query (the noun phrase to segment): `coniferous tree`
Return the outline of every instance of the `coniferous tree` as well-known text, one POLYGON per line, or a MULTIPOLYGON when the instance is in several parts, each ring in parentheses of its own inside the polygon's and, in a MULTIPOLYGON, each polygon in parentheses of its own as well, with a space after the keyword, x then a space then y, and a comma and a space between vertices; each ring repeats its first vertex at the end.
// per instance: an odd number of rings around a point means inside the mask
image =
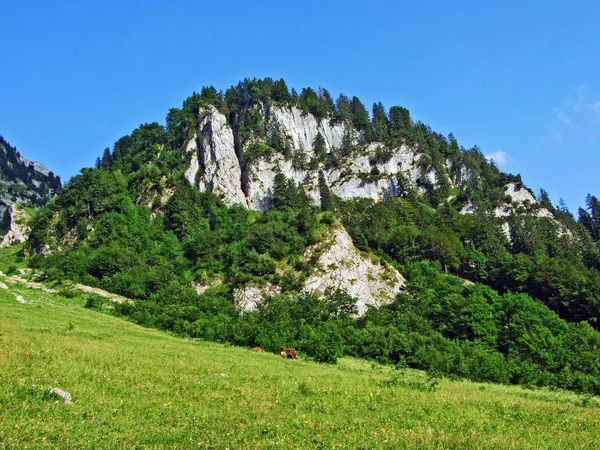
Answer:
POLYGON ((411 133, 412 126, 412 122, 409 111, 406 108, 395 106, 390 109, 389 113, 390 127, 390 134, 393 139, 405 139, 409 137, 411 133))
POLYGON ((313 142, 313 151, 314 155, 318 160, 322 160, 325 156, 327 152, 326 144, 325 140, 323 136, 320 132, 318 132, 313 142))
POLYGON ((373 121, 374 137, 377 141, 382 142, 387 142, 389 138, 389 120, 385 109, 382 103, 380 102, 378 103, 374 103, 372 111, 373 115, 373 121))
POLYGON ((586 205, 589 212, 589 228, 594 239, 596 241, 600 240, 600 203, 596 197, 589 194, 586 197, 586 205))
POLYGON ((344 94, 340 94, 336 102, 336 114, 337 118, 350 124, 352 123, 353 115, 350 99, 344 94))
POLYGON ((271 97, 275 102, 286 105, 292 101, 292 97, 288 89, 286 82, 282 78, 274 83, 271 93, 271 97))
POLYGON ((363 133, 363 139, 367 142, 371 142, 373 138, 371 123, 366 109, 362 102, 355 96, 351 100, 352 122, 353 126, 359 130, 363 133))
POLYGON ((277 209, 287 206, 287 179, 283 173, 280 172, 275 175, 273 184, 272 199, 273 207, 277 209))
POLYGON ((298 106, 299 98, 299 96, 294 87, 293 89, 292 87, 290 97, 291 95, 291 102, 293 106, 298 106))
POLYGON ((539 194, 537 199, 543 207, 550 209, 552 209, 552 204, 550 200, 549 196, 546 190, 542 188, 540 188, 539 194))
POLYGON ((323 108, 327 111, 327 116, 332 116, 335 112, 335 105, 332 97, 328 90, 323 88, 319 88, 319 98, 323 104, 323 108))
POLYGON ((334 207, 332 195, 324 177, 323 171, 319 171, 318 180, 318 185, 320 197, 321 209, 324 211, 333 211, 334 207))
POLYGON ((104 149, 103 155, 101 161, 101 167, 105 168, 109 168, 112 164, 112 158, 110 149, 108 147, 104 149))
POLYGON ((283 173, 280 172, 275 175, 273 186, 272 197, 273 208, 280 209, 288 207, 294 208, 298 205, 299 199, 298 188, 292 179, 287 179, 283 173))

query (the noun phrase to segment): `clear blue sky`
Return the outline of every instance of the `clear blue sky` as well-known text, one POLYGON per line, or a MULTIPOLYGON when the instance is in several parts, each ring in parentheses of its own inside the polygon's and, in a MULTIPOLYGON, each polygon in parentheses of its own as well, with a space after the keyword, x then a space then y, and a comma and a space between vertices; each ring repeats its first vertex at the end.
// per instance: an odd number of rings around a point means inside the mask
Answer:
POLYGON ((26 156, 42 162, 65 180, 91 164, 103 149, 144 122, 163 122, 169 107, 179 106, 190 93, 210 83, 223 90, 245 77, 284 77, 291 87, 324 86, 333 94, 358 95, 368 107, 375 101, 408 107, 415 118, 446 134, 452 131, 464 147, 478 145, 485 154, 495 154, 504 171, 522 174, 525 183, 535 190, 546 188, 555 204, 563 196, 574 213, 588 192, 600 196, 600 27, 600 5, 594 1, 357 1, 169 1, 33 1, 3 2, 0 47, 0 133, 26 156))

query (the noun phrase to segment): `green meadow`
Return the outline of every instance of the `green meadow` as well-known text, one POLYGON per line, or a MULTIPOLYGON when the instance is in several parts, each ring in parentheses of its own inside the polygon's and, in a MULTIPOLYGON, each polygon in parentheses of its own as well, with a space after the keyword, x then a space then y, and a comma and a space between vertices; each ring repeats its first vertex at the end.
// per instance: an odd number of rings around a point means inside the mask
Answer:
POLYGON ((88 293, 66 296, 9 283, 7 275, 0 278, 10 289, 0 289, 0 448, 212 448, 216 449, 273 448, 358 448, 362 449, 407 448, 596 448, 600 434, 600 401, 596 398, 562 391, 528 390, 518 387, 429 378, 425 373, 413 370, 401 371, 360 360, 342 358, 337 365, 319 364, 305 360, 293 361, 269 353, 253 353, 249 349, 179 338, 85 308, 88 293), (70 393, 74 404, 68 405, 48 391, 55 386, 70 393), (16 301, 17 294, 23 297, 25 305, 16 301))

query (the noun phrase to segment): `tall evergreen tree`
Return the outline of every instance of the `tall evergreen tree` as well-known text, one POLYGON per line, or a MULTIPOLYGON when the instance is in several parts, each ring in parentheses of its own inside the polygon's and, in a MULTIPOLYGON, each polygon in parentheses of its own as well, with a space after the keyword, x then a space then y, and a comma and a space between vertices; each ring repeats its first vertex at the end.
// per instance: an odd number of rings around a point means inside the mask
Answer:
POLYGON ((355 128, 359 130, 362 134, 362 140, 365 142, 372 142, 374 139, 374 135, 372 125, 367 111, 365 107, 358 97, 354 96, 351 101, 352 119, 352 123, 355 128))
POLYGON ((323 88, 319 88, 319 97, 322 103, 324 108, 327 112, 327 116, 332 116, 335 112, 335 105, 332 97, 328 90, 323 88))
POLYGON ((313 151, 314 155, 318 160, 322 160, 325 156, 327 152, 326 144, 325 140, 323 136, 320 132, 317 132, 317 134, 313 142, 313 151))
POLYGON ((374 103, 372 111, 373 117, 373 121, 374 137, 377 141, 382 142, 387 142, 389 138, 389 120, 385 109, 382 103, 380 102, 378 103, 374 103))
POLYGON ((292 179, 287 179, 283 173, 279 172, 275 176, 273 185, 272 198, 273 208, 280 209, 288 207, 294 208, 298 205, 299 199, 298 190, 296 185, 292 179))
POLYGON ((271 96, 274 101, 281 104, 286 105, 292 101, 292 97, 289 91, 286 83, 284 79, 280 79, 274 83, 271 93, 271 96))
POLYGON ((393 139, 405 139, 409 137, 411 133, 412 126, 412 122, 409 111, 406 108, 395 106, 390 109, 389 113, 390 129, 390 134, 393 139))
POLYGON ((546 190, 542 188, 541 187, 539 192, 538 199, 538 200, 543 207, 550 209, 552 209, 552 204, 550 200, 549 196, 546 190))
POLYGON ((344 94, 340 94, 336 102, 336 112, 337 118, 346 122, 350 124, 352 123, 353 115, 350 99, 344 94))
POLYGON ((318 176, 318 186, 320 195, 320 199, 321 209, 324 211, 333 211, 334 209, 333 197, 327 184, 322 169, 318 176))
POLYGON ((600 203, 596 197, 590 194, 586 195, 586 205, 589 212, 589 225, 591 233, 595 241, 600 240, 600 203))
POLYGON ((101 161, 101 167, 105 168, 109 168, 112 164, 112 158, 110 148, 106 147, 103 153, 103 155, 101 161))

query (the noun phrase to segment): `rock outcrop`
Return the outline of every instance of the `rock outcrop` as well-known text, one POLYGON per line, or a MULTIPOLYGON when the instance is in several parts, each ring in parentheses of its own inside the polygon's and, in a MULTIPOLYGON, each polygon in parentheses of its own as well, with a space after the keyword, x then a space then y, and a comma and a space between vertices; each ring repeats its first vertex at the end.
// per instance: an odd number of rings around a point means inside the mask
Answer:
MULTIPOLYGON (((328 289, 339 289, 345 292, 357 300, 358 315, 364 314, 369 306, 377 307, 393 302, 397 294, 401 292, 405 284, 404 278, 392 267, 378 260, 373 256, 361 252, 355 248, 350 236, 342 226, 338 226, 329 231, 321 242, 307 249, 304 256, 308 260, 316 257, 315 268, 304 284, 303 291, 319 296, 323 294, 328 289)), ((265 296, 279 295, 281 291, 279 287, 270 284, 262 285, 253 284, 234 290, 233 294, 235 303, 242 311, 254 311, 265 296)))
POLYGON ((240 309, 247 312, 256 310, 257 307, 265 296, 273 296, 281 294, 281 289, 277 286, 273 286, 272 284, 256 285, 252 284, 233 290, 233 296, 235 305, 240 309))
POLYGON ((227 122, 227 118, 212 106, 205 109, 199 117, 196 137, 187 145, 187 151, 192 152, 190 165, 186 173, 186 178, 190 183, 202 190, 206 189, 221 194, 227 203, 232 204, 238 203, 246 205, 246 199, 242 187, 242 168, 240 160, 236 154, 233 130, 227 122))
POLYGON ((15 244, 24 242, 28 239, 30 230, 28 223, 29 223, 30 217, 26 210, 18 205, 14 204, 10 206, 9 214, 10 220, 8 231, 0 243, 0 248, 5 248, 15 244))
POLYGON ((314 294, 324 293, 328 288, 340 289, 357 299, 358 314, 362 315, 366 312, 368 305, 378 307, 392 302, 405 285, 405 280, 394 268, 375 259, 370 255, 363 253, 356 249, 349 234, 342 226, 332 229, 324 241, 307 250, 305 257, 309 258, 316 253, 320 253, 315 269, 305 283, 304 290, 314 294))
POLYGON ((418 163, 421 156, 406 146, 388 150, 382 143, 360 144, 360 133, 356 130, 351 130, 342 122, 337 122, 330 119, 318 119, 311 114, 297 108, 265 107, 259 110, 267 127, 277 127, 284 135, 291 149, 289 154, 285 155, 280 152, 250 158, 246 153, 253 143, 264 143, 264 138, 251 136, 243 142, 225 116, 212 105, 199 110, 196 135, 188 144, 189 164, 185 175, 190 184, 202 190, 206 189, 221 195, 228 204, 241 204, 249 208, 262 211, 268 209, 276 174, 281 173, 303 187, 314 202, 320 201, 317 183, 319 170, 323 170, 325 178, 332 192, 343 199, 366 197, 379 200, 385 191, 395 194, 398 175, 401 174, 418 186, 422 182, 437 183, 436 174, 432 171, 423 173, 418 163), (337 167, 309 164, 317 158, 312 149, 318 133, 323 137, 327 153, 341 150, 347 133, 358 149, 351 158, 343 158, 337 167))

